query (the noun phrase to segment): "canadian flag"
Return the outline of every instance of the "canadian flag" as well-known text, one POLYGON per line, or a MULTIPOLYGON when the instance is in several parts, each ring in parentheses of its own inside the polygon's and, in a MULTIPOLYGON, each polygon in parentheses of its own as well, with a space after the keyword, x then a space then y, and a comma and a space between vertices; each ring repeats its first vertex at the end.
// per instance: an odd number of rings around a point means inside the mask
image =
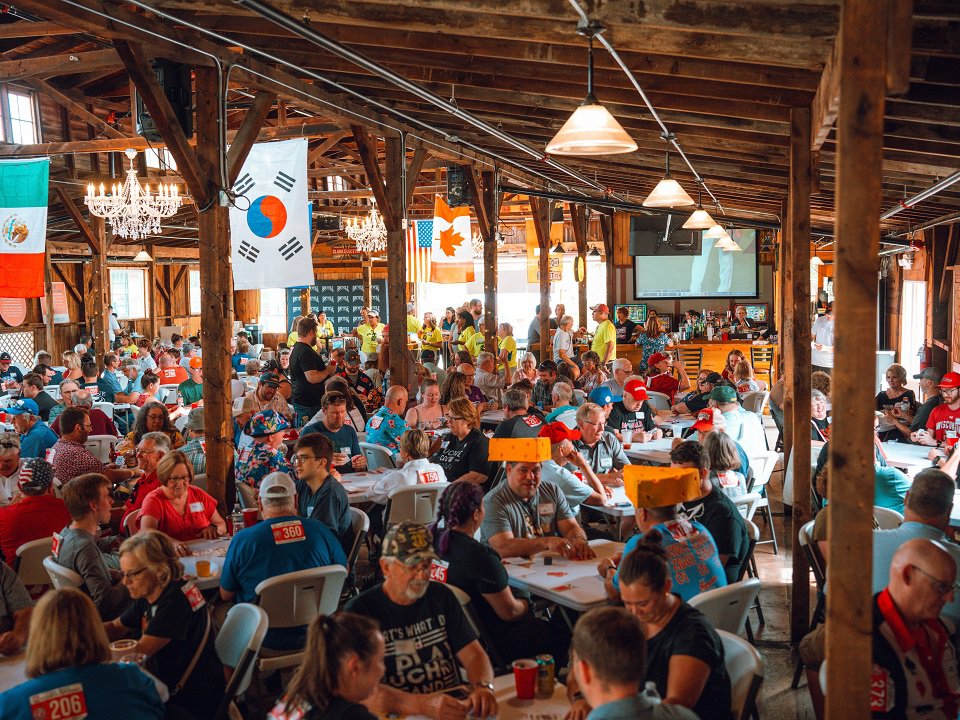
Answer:
POLYGON ((430 281, 437 283, 462 283, 474 281, 473 247, 470 238, 470 215, 469 206, 450 208, 443 197, 436 195, 432 240, 433 249, 430 281))

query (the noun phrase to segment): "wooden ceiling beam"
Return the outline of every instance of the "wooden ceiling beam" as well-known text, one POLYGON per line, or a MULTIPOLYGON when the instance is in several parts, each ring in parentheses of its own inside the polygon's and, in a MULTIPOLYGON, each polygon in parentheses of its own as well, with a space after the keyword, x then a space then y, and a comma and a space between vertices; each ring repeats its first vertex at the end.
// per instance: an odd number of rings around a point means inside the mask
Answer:
POLYGON ((277 98, 276 94, 269 91, 263 90, 258 93, 247 111, 239 128, 236 133, 227 153, 227 184, 232 187, 238 176, 249 151, 257 140, 260 131, 268 114, 277 98))
MULTIPOLYGON (((55 55, 47 57, 21 58, 0 61, 0 81, 13 81, 34 78, 44 79, 65 75, 74 75, 111 68, 122 69, 121 62, 113 49, 55 55)), ((0 28, 6 27, 0 24, 0 28)))
POLYGON ((341 130, 333 133, 322 141, 317 147, 310 149, 308 153, 307 163, 308 169, 318 159, 323 157, 326 153, 343 139, 350 135, 349 131, 341 130))
POLYGON ((125 134, 113 127, 91 112, 80 103, 70 97, 44 80, 34 79, 24 81, 39 93, 48 97, 72 114, 81 119, 93 128, 113 139, 126 138, 125 134))
POLYGON ((388 192, 378 158, 376 138, 372 137, 361 125, 352 125, 351 130, 358 149, 359 155, 369 180, 371 189, 380 208, 380 212, 384 219, 384 224, 390 227, 399 227, 403 209, 395 207, 391 201, 391 196, 388 192))
POLYGON ((839 48, 835 45, 823 71, 819 85, 814 97, 811 110, 811 133, 812 151, 817 152, 822 147, 835 123, 839 110, 839 48))
POLYGON ((77 34, 77 30, 61 24, 47 21, 33 22, 22 20, 17 22, 0 25, 0 40, 13 39, 50 37, 60 35, 70 35, 77 34))
POLYGON ((62 188, 58 186, 56 192, 60 200, 61 204, 68 214, 82 237, 94 254, 99 254, 101 251, 100 243, 96 235, 83 217, 79 209, 71 198, 65 194, 62 188))

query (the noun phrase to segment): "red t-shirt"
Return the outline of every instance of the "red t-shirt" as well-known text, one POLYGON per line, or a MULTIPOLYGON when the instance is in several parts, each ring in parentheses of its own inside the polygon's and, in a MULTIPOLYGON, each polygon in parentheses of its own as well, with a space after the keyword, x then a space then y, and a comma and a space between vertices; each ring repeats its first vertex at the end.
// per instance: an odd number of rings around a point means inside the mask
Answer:
POLYGON ((679 380, 670 375, 662 372, 661 374, 649 377, 647 383, 647 389, 653 391, 663 393, 669 396, 671 406, 674 402, 674 396, 679 387, 679 380))
POLYGON ((928 419, 926 427, 934 436, 937 442, 941 443, 945 440, 947 431, 950 430, 960 433, 960 408, 952 411, 947 404, 943 403, 935 407, 931 412, 928 419))
POLYGON ((141 508, 147 495, 161 486, 155 470, 141 478, 135 487, 132 494, 125 504, 124 509, 124 516, 130 512, 141 508))
POLYGON ((63 500, 52 495, 39 496, 24 496, 17 503, 0 508, 0 549, 7 564, 13 566, 16 556, 16 550, 24 543, 50 536, 55 532, 59 532, 72 521, 63 500))
POLYGON ((158 520, 158 529, 178 541, 187 541, 196 539, 199 533, 211 524, 211 518, 217 507, 216 500, 200 488, 188 485, 185 512, 181 515, 163 493, 163 489, 159 487, 147 495, 142 508, 141 519, 148 516, 158 520))
POLYGON ((183 367, 179 366, 174 367, 158 369, 157 374, 163 385, 175 384, 179 384, 189 379, 189 375, 183 367))

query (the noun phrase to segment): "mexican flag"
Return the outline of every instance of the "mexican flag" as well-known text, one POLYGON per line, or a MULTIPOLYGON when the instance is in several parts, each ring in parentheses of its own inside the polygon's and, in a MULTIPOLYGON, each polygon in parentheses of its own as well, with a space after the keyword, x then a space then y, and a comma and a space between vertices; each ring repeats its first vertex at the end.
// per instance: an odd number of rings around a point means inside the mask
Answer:
POLYGON ((35 159, 0 160, 0 297, 34 298, 43 296, 43 278, 48 201, 49 158, 35 159))

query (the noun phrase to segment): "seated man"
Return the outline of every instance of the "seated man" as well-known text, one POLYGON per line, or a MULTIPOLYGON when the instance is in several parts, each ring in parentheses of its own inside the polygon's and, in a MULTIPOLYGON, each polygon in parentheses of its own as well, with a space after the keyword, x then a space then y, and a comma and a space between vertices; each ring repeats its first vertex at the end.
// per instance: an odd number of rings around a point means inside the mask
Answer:
POLYGON ((551 360, 544 360, 537 366, 538 379, 533 389, 532 398, 532 403, 542 409, 546 410, 552 408, 552 389, 554 384, 557 380, 557 366, 555 362, 551 360))
POLYGON ((204 408, 200 407, 192 410, 189 415, 184 430, 184 435, 188 440, 180 449, 190 461, 193 467, 194 475, 206 473, 205 436, 205 430, 204 426, 205 416, 204 408))
POLYGON ((77 381, 67 379, 61 382, 59 386, 60 394, 60 401, 51 409, 46 422, 51 426, 65 409, 73 406, 74 394, 81 388, 77 381))
POLYGON ((600 561, 598 571, 603 578, 608 597, 615 601, 620 601, 619 565, 622 559, 628 555, 642 542, 654 543, 661 546, 667 554, 673 590, 684 602, 705 591, 728 584, 715 542, 709 532, 701 523, 678 517, 676 504, 652 508, 637 508, 636 519, 638 533, 630 538, 621 554, 600 561))
POLYGON ((504 438, 537 437, 540 429, 543 424, 543 418, 538 415, 528 413, 529 399, 527 395, 518 389, 510 389, 503 393, 503 410, 505 419, 499 423, 494 433, 494 438, 504 438))
POLYGON ((141 508, 147 495, 161 485, 156 471, 159 462, 163 456, 172 450, 172 445, 168 435, 162 432, 150 432, 144 434, 136 449, 136 455, 140 476, 124 504, 118 520, 121 524, 126 515, 141 508))
POLYGON ((701 497, 682 503, 682 510, 686 519, 700 522, 714 539, 726 576, 727 584, 738 581, 749 550, 748 532, 744 519, 730 499, 713 485, 709 477, 709 461, 701 443, 694 441, 685 441, 674 447, 671 453, 671 467, 696 468, 701 476, 701 497))
POLYGON ((159 366, 157 373, 160 379, 162 385, 179 385, 189 379, 187 371, 179 365, 179 352, 173 353, 169 350, 159 356, 158 362, 159 366))
POLYGON ((553 551, 572 559, 589 559, 596 556, 587 542, 587 536, 575 518, 564 495, 555 484, 542 482, 541 462, 506 461, 506 480, 484 497, 485 516, 481 528, 482 539, 503 557, 529 556, 542 551, 553 551))
MULTIPOLYGON (((275 472, 266 476, 260 484, 258 492, 258 504, 264 521, 239 531, 230 543, 224 563, 220 583, 220 595, 223 600, 253 603, 257 602, 256 586, 263 580, 296 571, 338 564, 346 567, 347 561, 344 551, 334 534, 322 522, 297 515, 297 494, 293 480, 285 473, 275 472)), ((303 647, 306 639, 306 626, 268 630, 264 643, 265 647, 276 650, 290 650, 303 647)))
POLYGON ((77 476, 89 473, 103 474, 113 483, 131 480, 139 475, 136 470, 121 468, 103 463, 86 448, 85 444, 91 433, 92 425, 86 408, 69 407, 60 416, 62 436, 52 447, 50 460, 56 477, 64 484, 77 476))
POLYGON ((558 380, 553 386, 551 393, 551 403, 553 408, 545 417, 545 423, 551 423, 558 420, 570 428, 576 428, 576 414, 577 408, 574 402, 574 391, 572 385, 564 380, 558 380))
POLYGON ((36 402, 30 399, 19 399, 10 407, 5 410, 6 414, 13 416, 13 424, 20 437, 20 454, 22 458, 33 457, 44 457, 48 449, 54 446, 57 441, 57 436, 41 418, 40 410, 36 402))
POLYGON ((0 353, 0 383, 2 383, 2 389, 13 394, 18 390, 23 380, 23 375, 21 371, 18 367, 12 366, 12 357, 9 352, 4 351, 0 353))
POLYGON ((425 349, 421 353, 421 362, 426 369, 430 372, 432 376, 441 386, 446 377, 446 371, 439 367, 435 362, 437 358, 435 350, 425 349))
MULTIPOLYGON (((111 435, 115 437, 119 436, 118 430, 112 419, 101 410, 94 407, 94 398, 89 390, 81 389, 73 393, 72 407, 86 409, 92 426, 91 435, 111 435)), ((56 434, 61 435, 59 415, 51 424, 51 428, 56 434)))
POLYGON ((680 705, 663 704, 640 693, 641 685, 646 674, 646 639, 641 621, 624 608, 606 607, 591 610, 579 619, 574 629, 572 648, 575 654, 573 672, 579 692, 570 697, 577 712, 577 702, 584 702, 592 708, 586 720, 697 720, 698 716, 691 710, 680 705))
POLYGON ((53 555, 58 564, 78 573, 83 580, 83 589, 92 599, 103 620, 113 620, 130 604, 131 600, 118 571, 110 569, 119 567, 114 546, 114 538, 100 539, 99 525, 110 520, 112 501, 110 490, 110 482, 104 475, 91 473, 74 478, 63 486, 64 500, 73 521, 59 533, 54 535, 53 546, 53 555))
POLYGON ((697 413, 707 407, 709 403, 709 396, 714 387, 722 382, 723 378, 720 374, 712 371, 700 370, 697 381, 697 387, 693 389, 671 408, 672 412, 678 414, 697 413))
POLYGON ((10 505, 0 508, 0 550, 6 563, 14 567, 16 560, 16 550, 25 543, 43 538, 49 538, 71 521, 70 515, 62 499, 54 495, 54 474, 52 466, 41 458, 29 458, 19 472, 18 490, 20 497, 18 501, 10 505))
POLYGON ((254 442, 241 451, 236 468, 236 480, 258 489, 261 481, 269 474, 279 472, 295 477, 296 473, 280 449, 285 433, 293 426, 285 418, 272 410, 267 410, 254 414, 245 429, 254 442))
POLYGON ((574 447, 573 442, 579 439, 580 432, 569 428, 561 422, 553 422, 542 426, 539 436, 550 439, 552 458, 543 462, 541 472, 542 480, 556 485, 563 494, 569 505, 572 513, 575 517, 579 514, 581 504, 600 506, 607 504, 608 493, 581 453, 574 447), (568 469, 568 465, 576 468, 577 474, 568 469))
POLYGON ((742 446, 747 453, 755 455, 766 451, 766 440, 760 419, 757 414, 746 410, 739 403, 736 391, 733 387, 721 385, 713 388, 710 394, 710 404, 720 410, 726 421, 726 433, 735 441, 742 446))
MULTIPOLYGON (((713 431, 726 432, 726 419, 719 409, 708 407, 697 414, 695 421, 691 428, 690 439, 695 439, 702 443, 706 435, 713 431)), ((734 441, 740 462, 739 472, 746 478, 749 471, 749 459, 745 451, 740 444, 734 441)), ((676 447, 684 441, 679 438, 674 438, 672 442, 672 448, 676 447)))
POLYGON ((582 453, 602 483, 613 486, 623 486, 623 467, 630 464, 619 439, 611 432, 605 429, 604 410, 598 405, 589 401, 577 409, 577 427, 580 432, 580 439, 574 442, 575 448, 582 453))
POLYGON ((118 368, 119 359, 116 353, 108 352, 103 357, 103 370, 98 374, 97 378, 98 394, 104 401, 112 403, 117 402, 115 398, 116 394, 122 391, 116 372, 118 368))
POLYGON ((676 392, 685 392, 691 388, 691 384, 682 363, 673 363, 670 355, 660 352, 655 352, 648 359, 648 367, 652 371, 647 379, 647 386, 648 390, 662 393, 668 396, 670 405, 674 404, 676 392), (677 378, 673 374, 673 369, 677 370, 677 378))
POLYGON ((432 718, 472 716, 482 718, 497 715, 497 704, 492 684, 493 668, 455 596, 440 583, 430 582, 429 578, 433 561, 437 559, 429 530, 425 526, 410 522, 402 522, 392 527, 384 538, 379 562, 385 581, 346 603, 345 610, 374 618, 379 622, 387 647, 383 680, 366 705, 381 714, 424 715, 432 718), (462 685, 460 666, 464 670, 471 689, 469 696, 462 701, 442 692, 462 685))
POLYGON ((20 437, 14 432, 0 432, 0 508, 7 505, 20 495, 18 487, 20 470, 26 459, 20 459, 20 437))
POLYGON ((298 438, 292 460, 299 474, 296 483, 298 510, 298 515, 322 522, 337 536, 346 553, 351 546, 353 540, 349 499, 345 489, 330 473, 332 467, 333 447, 329 439, 320 432, 298 438))
POLYGON ((189 370, 190 376, 178 385, 178 393, 183 402, 184 406, 189 407, 202 401, 203 397, 203 373, 202 358, 198 357, 192 357, 189 362, 189 370))
POLYGON ((301 438, 310 434, 319 432, 329 439, 340 462, 334 469, 341 474, 367 469, 366 457, 361 452, 356 429, 346 424, 347 412, 347 401, 345 396, 338 392, 328 392, 323 395, 321 402, 323 415, 320 421, 312 422, 303 428, 300 433, 301 438))
POLYGON ((612 375, 609 379, 602 383, 601 387, 608 388, 615 397, 622 397, 625 391, 625 384, 628 378, 632 375, 633 371, 632 362, 627 358, 617 358, 612 363, 612 375))
POLYGON ((383 406, 370 416, 366 424, 367 442, 385 447, 396 457, 399 453, 399 438, 407 428, 407 424, 403 417, 406 412, 408 397, 407 389, 401 385, 393 385, 385 393, 383 406))
POLYGON ((477 365, 473 384, 487 397, 495 401, 500 402, 502 394, 507 384, 504 374, 497 372, 497 360, 493 353, 482 351, 477 356, 477 365))
POLYGON ((373 414, 382 404, 383 398, 380 389, 376 387, 372 380, 361 368, 361 360, 360 353, 355 349, 349 349, 344 355, 344 369, 338 370, 336 374, 346 379, 351 389, 357 393, 362 400, 366 411, 373 414))
POLYGON ((26 589, 12 568, 5 563, 0 563, 0 655, 12 656, 18 654, 27 642, 33 603, 26 589))
MULTIPOLYGON (((28 373, 25 377, 21 387, 20 396, 23 399, 29 399, 33 401, 39 410, 38 415, 44 422, 48 421, 51 409, 58 404, 44 389, 47 382, 49 382, 48 376, 53 372, 52 368, 47 368, 48 372, 43 377, 35 372, 28 373)), ((10 411, 8 408, 7 412, 9 415, 10 411)))
POLYGON ((648 397, 646 388, 641 378, 633 376, 626 381, 624 396, 620 401, 614 403, 611 412, 606 421, 606 429, 614 433, 621 441, 623 431, 628 430, 633 433, 633 442, 643 443, 661 438, 662 432, 655 424, 655 415, 647 401, 648 397))
POLYGON ((270 409, 285 417, 289 420, 293 417, 293 409, 287 402, 283 395, 279 393, 279 387, 285 380, 279 373, 271 372, 265 372, 260 376, 260 380, 254 391, 246 393, 253 401, 254 412, 270 409))

